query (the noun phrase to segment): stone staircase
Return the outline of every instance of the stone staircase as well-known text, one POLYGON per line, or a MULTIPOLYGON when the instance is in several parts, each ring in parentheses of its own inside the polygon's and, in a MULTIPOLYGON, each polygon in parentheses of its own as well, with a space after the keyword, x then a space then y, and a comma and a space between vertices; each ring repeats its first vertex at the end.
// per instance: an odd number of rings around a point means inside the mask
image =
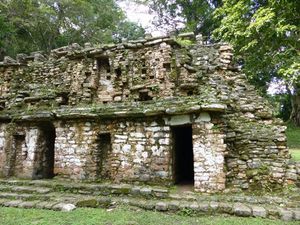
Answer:
POLYGON ((286 221, 295 220, 300 220, 300 195, 299 189, 295 190, 287 196, 282 194, 279 196, 264 195, 258 196, 233 193, 207 195, 196 193, 189 191, 178 191, 161 187, 143 186, 127 184, 93 183, 79 183, 56 180, 24 180, 0 179, 0 206, 7 207, 32 208, 68 211, 74 210, 77 207, 112 208, 122 205, 137 207, 146 210, 153 210, 166 212, 179 213, 181 212, 189 215, 226 214, 239 216, 258 217, 276 219, 281 219, 286 221))

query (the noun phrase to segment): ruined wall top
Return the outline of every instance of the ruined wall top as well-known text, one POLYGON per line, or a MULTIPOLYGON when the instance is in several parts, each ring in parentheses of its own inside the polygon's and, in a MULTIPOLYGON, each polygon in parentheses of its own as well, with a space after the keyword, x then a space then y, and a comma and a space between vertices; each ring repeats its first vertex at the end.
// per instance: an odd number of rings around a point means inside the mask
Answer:
POLYGON ((220 47, 221 46, 227 46, 222 50, 231 50, 231 48, 228 44, 222 43, 209 44, 209 42, 203 42, 201 34, 196 36, 192 33, 183 33, 176 36, 145 37, 145 39, 131 40, 124 42, 116 44, 101 44, 93 45, 88 42, 81 46, 79 44, 75 43, 55 49, 51 50, 50 54, 47 55, 40 51, 33 52, 28 55, 23 53, 17 54, 16 60, 9 56, 5 56, 3 61, 0 63, 0 67, 18 66, 27 65, 31 62, 41 62, 49 60, 55 60, 59 58, 64 57, 71 59, 83 57, 98 57, 103 55, 108 51, 114 51, 128 49, 136 49, 145 48, 165 43, 173 46, 177 45, 182 47, 182 45, 186 47, 197 43, 199 45, 220 47))
POLYGON ((16 58, 6 57, 0 64, 0 118, 8 118, 17 111, 27 115, 32 111, 39 110, 51 111, 55 110, 69 114, 83 114, 82 109, 90 108, 87 113, 91 113, 92 108, 99 110, 104 114, 134 115, 152 112, 152 114, 163 113, 174 113, 191 110, 198 110, 203 109, 217 111, 225 110, 226 105, 213 86, 204 84, 216 74, 221 75, 223 71, 237 71, 232 62, 232 49, 229 45, 220 43, 215 44, 203 43, 201 36, 196 36, 192 33, 187 33, 174 37, 159 37, 125 42, 118 44, 113 44, 94 46, 88 43, 83 46, 75 44, 52 50, 49 55, 45 55, 40 52, 35 52, 29 55, 18 54, 16 58))

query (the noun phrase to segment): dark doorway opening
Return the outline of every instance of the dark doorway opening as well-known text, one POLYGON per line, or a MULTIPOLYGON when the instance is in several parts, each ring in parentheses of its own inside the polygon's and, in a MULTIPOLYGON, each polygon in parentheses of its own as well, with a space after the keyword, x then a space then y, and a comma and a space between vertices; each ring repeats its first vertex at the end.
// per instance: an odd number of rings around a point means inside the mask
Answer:
POLYGON ((55 128, 52 123, 45 122, 40 125, 39 126, 39 132, 37 142, 37 148, 35 154, 34 161, 34 165, 32 177, 34 179, 49 179, 54 177, 54 157, 55 155, 54 151, 55 141, 56 135, 55 128))
POLYGON ((6 165, 7 171, 6 175, 9 176, 14 176, 18 175, 22 173, 23 165, 22 151, 22 147, 25 142, 25 135, 21 134, 14 134, 13 137, 12 142, 12 146, 8 152, 7 156, 7 160, 6 165))
POLYGON ((187 126, 177 126, 172 128, 173 146, 173 176, 175 184, 194 184, 194 167, 193 154, 192 133, 192 129, 191 125, 187 126))
POLYGON ((96 162, 96 174, 97 178, 107 178, 108 176, 108 171, 105 170, 105 164, 107 157, 108 153, 111 149, 111 134, 109 133, 102 133, 104 134, 99 134, 97 138, 97 148, 95 160, 96 162))
POLYGON ((152 100, 152 98, 149 94, 149 91, 147 90, 142 90, 140 91, 139 92, 139 101, 147 101, 152 100))
POLYGON ((110 73, 110 67, 109 58, 105 56, 104 56, 97 58, 97 67, 99 71, 103 71, 103 70, 107 72, 108 73, 110 73))

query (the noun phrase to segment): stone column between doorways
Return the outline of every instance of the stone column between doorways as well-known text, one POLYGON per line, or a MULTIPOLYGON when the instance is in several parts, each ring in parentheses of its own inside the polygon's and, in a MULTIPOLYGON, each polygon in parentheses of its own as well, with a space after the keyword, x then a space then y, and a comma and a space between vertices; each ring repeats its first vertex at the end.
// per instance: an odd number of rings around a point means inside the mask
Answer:
POLYGON ((194 175, 194 190, 200 192, 206 192, 211 193, 221 191, 225 189, 225 183, 224 160, 224 156, 226 149, 226 144, 224 144, 224 139, 225 135, 221 133, 217 126, 212 123, 208 121, 201 121, 192 124, 193 134, 194 175))

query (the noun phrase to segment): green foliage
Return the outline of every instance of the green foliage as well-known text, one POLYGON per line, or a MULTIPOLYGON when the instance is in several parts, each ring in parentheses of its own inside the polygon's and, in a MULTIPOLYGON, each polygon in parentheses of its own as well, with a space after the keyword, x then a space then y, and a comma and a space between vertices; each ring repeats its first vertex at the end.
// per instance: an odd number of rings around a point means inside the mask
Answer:
POLYGON ((176 41, 177 43, 184 47, 188 47, 194 44, 193 41, 185 39, 179 38, 177 38, 176 41))
POLYGON ((300 148, 296 149, 290 149, 290 152, 293 160, 294 159, 296 161, 300 161, 300 148))
POLYGON ((3 0, 0 4, 0 24, 1 28, 0 33, 0 59, 5 54, 13 56, 21 52, 27 53, 33 51, 42 50, 47 52, 54 48, 70 44, 75 42, 81 44, 85 42, 100 43, 106 43, 116 41, 123 37, 135 38, 143 35, 143 29, 133 23, 126 22, 124 14, 114 0, 76 0, 72 1, 68 0, 28 0, 24 1, 14 0, 3 0))
POLYGON ((289 120, 292 109, 291 102, 291 97, 289 94, 285 93, 278 93, 280 94, 270 95, 267 96, 269 101, 272 105, 275 110, 275 113, 276 117, 283 119, 283 121, 287 121, 289 120))
POLYGON ((157 21, 157 26, 163 26, 164 28, 168 28, 173 31, 192 31, 196 33, 201 33, 205 36, 210 36, 211 31, 218 25, 214 23, 212 14, 215 8, 220 6, 223 2, 220 0, 214 0, 210 1, 204 0, 192 0, 188 1, 184 0, 158 0, 152 1, 148 1, 150 8, 158 14, 157 21))
POLYGON ((245 72, 252 81, 257 84, 261 78, 264 80, 263 84, 266 88, 266 81, 270 81, 272 77, 279 77, 286 80, 288 84, 292 85, 300 81, 299 75, 300 71, 299 60, 299 27, 300 23, 299 14, 300 10, 298 1, 275 0, 267 1, 253 0, 255 1, 241 0, 237 0, 233 1, 225 0, 223 6, 217 9, 214 14, 216 20, 221 22, 220 26, 214 31, 215 38, 224 40, 230 42, 235 48, 236 54, 243 62, 245 72))
POLYGON ((76 206, 79 207, 87 207, 96 208, 98 205, 98 203, 96 199, 87 199, 77 202, 76 206))
POLYGON ((195 216, 196 214, 192 209, 188 208, 185 208, 181 209, 178 213, 178 215, 183 216, 195 216))
POLYGON ((295 97, 290 97, 292 109, 290 118, 300 126, 299 102, 300 90, 300 56, 299 52, 300 46, 299 38, 300 26, 300 6, 298 0, 272 0, 268 1, 258 0, 233 0, 224 0, 222 7, 216 9, 214 13, 216 21, 220 22, 220 26, 213 32, 215 38, 229 42, 234 46, 235 51, 238 62, 242 64, 245 72, 251 82, 265 92, 270 81, 276 78, 284 81, 288 91, 288 95, 294 95, 295 97))
POLYGON ((248 178, 252 178, 256 176, 268 175, 270 171, 269 167, 266 165, 262 165, 262 166, 256 169, 247 170, 246 173, 246 174, 248 178))
POLYGON ((114 39, 120 42, 121 41, 124 39, 127 40, 135 40, 145 36, 145 30, 141 27, 139 26, 135 23, 127 21, 124 21, 120 23, 119 24, 116 31, 114 31, 113 36, 114 39))
POLYGON ((286 133, 287 137, 287 143, 293 160, 300 161, 300 128, 292 124, 288 124, 287 127, 286 133))
POLYGON ((6 46, 10 43, 10 39, 9 38, 12 32, 13 32, 13 28, 8 24, 5 22, 5 18, 4 16, 0 14, 0 28, 1 26, 0 33, 0 56, 4 54, 5 50, 5 46, 6 46))
POLYGON ((300 151, 300 128, 292 124, 288 124, 287 126, 287 130, 286 131, 288 147, 291 148, 298 148, 300 151))

